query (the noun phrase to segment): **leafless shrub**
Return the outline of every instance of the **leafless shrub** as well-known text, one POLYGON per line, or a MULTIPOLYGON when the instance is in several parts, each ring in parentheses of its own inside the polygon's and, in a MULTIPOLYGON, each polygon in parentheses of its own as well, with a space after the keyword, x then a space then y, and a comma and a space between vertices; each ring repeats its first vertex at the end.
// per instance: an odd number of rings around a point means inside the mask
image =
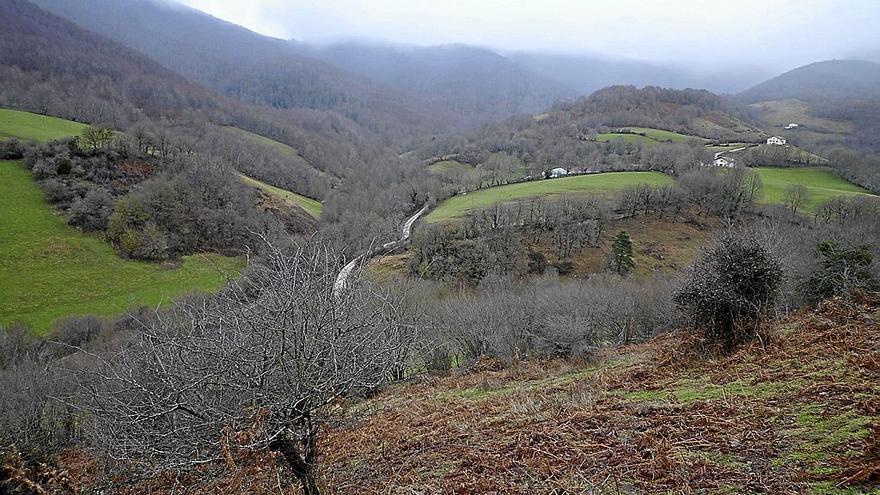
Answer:
POLYGON ((491 355, 511 363, 517 357, 572 357, 589 358, 598 347, 609 344, 637 341, 674 327, 678 317, 672 298, 674 280, 659 277, 645 282, 622 280, 618 277, 595 276, 587 280, 562 283, 551 275, 534 282, 519 282, 509 278, 491 278, 486 280, 477 292, 467 291, 436 304, 429 312, 437 339, 450 345, 467 361, 473 361, 484 355, 491 355))
POLYGON ((338 401, 356 392, 372 390, 387 381, 400 367, 406 335, 397 299, 363 284, 332 294, 337 262, 330 253, 315 246, 301 246, 289 255, 270 246, 264 265, 248 270, 247 281, 232 286, 217 297, 180 303, 171 310, 141 321, 140 337, 116 352, 91 354, 98 364, 77 373, 82 383, 93 383, 66 400, 78 404, 94 418, 89 430, 89 438, 114 458, 129 461, 128 466, 152 469, 190 467, 218 460, 235 451, 271 450, 280 454, 307 494, 318 493, 316 440, 322 423, 338 401))

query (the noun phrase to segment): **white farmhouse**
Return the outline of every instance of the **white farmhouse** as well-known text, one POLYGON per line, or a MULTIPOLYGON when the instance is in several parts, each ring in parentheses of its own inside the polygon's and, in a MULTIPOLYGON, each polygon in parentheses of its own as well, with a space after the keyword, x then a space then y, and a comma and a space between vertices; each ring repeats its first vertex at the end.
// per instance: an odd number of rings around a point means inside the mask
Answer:
POLYGON ((791 123, 787 125, 786 124, 785 129, 790 130, 796 129, 800 126, 796 123, 791 123))
POLYGON ((732 158, 724 155, 720 155, 715 158, 712 164, 717 167, 732 168, 736 167, 736 161, 732 158))
POLYGON ((767 139, 767 144, 770 145, 785 145, 787 140, 783 138, 778 136, 774 136, 767 139))
POLYGON ((551 169, 549 172, 544 173, 546 178, 555 178, 562 177, 568 175, 568 171, 566 169, 559 167, 551 169))

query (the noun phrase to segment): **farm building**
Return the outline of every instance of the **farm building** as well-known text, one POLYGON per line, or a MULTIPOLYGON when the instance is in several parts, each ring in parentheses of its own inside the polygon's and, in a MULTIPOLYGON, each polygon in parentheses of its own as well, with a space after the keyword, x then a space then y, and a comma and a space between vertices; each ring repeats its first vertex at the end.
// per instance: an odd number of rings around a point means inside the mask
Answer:
POLYGON ((787 125, 786 124, 785 129, 789 130, 796 129, 800 126, 796 123, 791 123, 787 125))
POLYGON ((785 145, 787 140, 783 138, 778 136, 774 136, 767 139, 767 144, 770 145, 785 145))
POLYGON ((566 169, 559 167, 552 169, 549 172, 545 172, 545 178, 553 178, 562 177, 568 175, 568 171, 566 169))
POLYGON ((717 167, 732 168, 737 166, 737 162, 734 158, 722 155, 714 158, 713 165, 717 167))

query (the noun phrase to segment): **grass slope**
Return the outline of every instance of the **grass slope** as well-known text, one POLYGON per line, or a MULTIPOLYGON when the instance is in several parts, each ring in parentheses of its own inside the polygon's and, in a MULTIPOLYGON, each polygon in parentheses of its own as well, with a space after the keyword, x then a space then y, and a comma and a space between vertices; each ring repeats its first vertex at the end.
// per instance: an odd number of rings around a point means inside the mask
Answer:
POLYGON ((243 267, 244 259, 210 255, 197 255, 184 258, 179 267, 172 269, 162 265, 124 260, 118 257, 110 245, 95 237, 89 236, 69 226, 53 211, 21 162, 0 161, 0 326, 22 321, 41 332, 49 329, 53 321, 64 316, 82 314, 111 315, 119 314, 136 305, 155 305, 168 301, 175 295, 196 290, 216 290, 225 283, 224 273, 237 274, 243 267))
MULTIPOLYGON (((841 134, 848 134, 853 132, 853 123, 822 118, 811 115, 808 103, 795 99, 765 101, 749 105, 761 112, 761 120, 770 127, 778 128, 773 132, 781 132, 779 128, 783 128, 790 123, 796 123, 813 131, 824 133, 841 134)), ((799 133, 800 129, 789 134, 799 133)))
POLYGON ((474 171, 474 167, 471 165, 452 160, 444 160, 433 164, 428 167, 428 170, 433 173, 443 174, 447 174, 459 171, 466 173, 470 173, 474 171))
POLYGON ((544 493, 776 493, 837 494, 878 493, 875 484, 859 485, 860 477, 877 476, 880 447, 880 367, 878 301, 859 304, 831 303, 774 325, 770 343, 746 346, 727 358, 710 359, 682 357, 689 340, 682 334, 667 334, 647 343, 608 350, 592 364, 524 362, 503 372, 484 365, 480 371, 441 378, 428 378, 393 387, 349 409, 356 422, 332 429, 322 446, 325 483, 338 493, 386 493, 389 485, 411 493, 436 493, 455 486, 455 492, 523 494, 544 493))
POLYGON ((260 135, 234 127, 224 127, 227 131, 239 137, 261 145, 270 147, 288 157, 299 157, 299 153, 292 147, 288 145, 260 135))
POLYGON ((596 135, 596 140, 602 142, 608 142, 615 139, 622 139, 627 142, 632 143, 649 144, 647 145, 657 144, 661 142, 673 142, 682 143, 687 142, 692 139, 697 139, 705 142, 704 138, 697 137, 660 129, 637 127, 626 127, 622 129, 627 129, 632 133, 605 133, 596 135))
POLYGON ((755 168, 763 183, 762 203, 783 203, 786 190, 793 184, 800 184, 806 187, 810 192, 810 199, 806 207, 806 211, 814 211, 821 203, 835 197, 857 195, 870 195, 869 191, 859 186, 848 182, 834 174, 830 169, 823 167, 813 167, 809 168, 755 168))
POLYGON ((0 139, 7 138, 17 138, 23 140, 47 141, 66 137, 80 135, 87 125, 63 119, 8 109, 0 109, 0 139))
POLYGON ((317 220, 320 216, 323 209, 323 204, 318 201, 285 189, 279 188, 253 178, 240 174, 243 181, 247 184, 259 188, 276 197, 284 201, 290 202, 300 207, 317 220))
POLYGON ((471 212, 503 202, 534 197, 567 194, 611 194, 627 186, 645 183, 655 185, 669 184, 673 181, 666 175, 656 172, 616 172, 610 173, 577 176, 555 179, 526 182, 484 189, 450 198, 444 201, 425 218, 428 223, 447 221, 465 216, 471 212))

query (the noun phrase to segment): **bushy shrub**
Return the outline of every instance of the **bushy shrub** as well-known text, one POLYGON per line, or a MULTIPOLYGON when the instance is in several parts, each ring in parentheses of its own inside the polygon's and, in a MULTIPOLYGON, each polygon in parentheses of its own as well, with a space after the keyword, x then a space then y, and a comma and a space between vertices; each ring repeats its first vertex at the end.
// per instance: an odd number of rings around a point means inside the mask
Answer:
MULTIPOLYGON (((22 461, 29 465, 48 461, 74 434, 75 423, 70 409, 50 399, 71 386, 69 380, 58 372, 58 368, 52 365, 54 357, 53 346, 44 339, 35 336, 31 330, 23 327, 0 328, 0 407, 0 458, 12 452, 20 453, 22 461)), ((0 474, 0 493, 6 493, 4 484, 0 474)))
POLYGON ((539 274, 543 274, 546 269, 548 263, 544 254, 538 251, 529 251, 528 256, 527 269, 529 273, 539 274))
POLYGON ((825 241, 818 245, 818 251, 822 257, 822 267, 810 277, 805 286, 807 298, 813 302, 839 295, 849 295, 854 289, 876 290, 878 285, 871 270, 873 262, 873 254, 869 245, 851 246, 845 246, 832 241, 825 241))
POLYGON ((0 141, 0 160, 15 160, 23 158, 24 154, 23 148, 17 139, 11 139, 0 141))
POLYGON ((168 244, 162 232, 152 224, 148 224, 142 229, 125 229, 117 239, 117 248, 123 257, 134 259, 149 260, 162 260, 168 258, 168 244))
MULTIPOLYGON (((486 278, 475 291, 469 288, 458 294, 446 297, 427 308, 428 318, 434 323, 428 326, 437 330, 436 341, 425 348, 449 348, 467 364, 487 355, 509 363, 520 357, 572 357, 587 358, 601 345, 639 341, 675 327, 677 314, 672 299, 672 280, 660 276, 643 282, 610 275, 601 275, 564 282, 551 274, 525 282, 493 275, 486 278)), ((431 362, 435 357, 428 355, 423 358, 431 362)))
POLYGON ((106 230, 109 218, 113 211, 114 201, 112 196, 105 190, 101 188, 93 188, 82 198, 76 201, 70 208, 68 222, 72 225, 79 227, 86 231, 93 231, 106 230))
POLYGON ((702 254, 692 268, 689 278, 675 296, 675 302, 696 328, 704 332, 708 344, 720 346, 724 351, 730 351, 740 344, 760 336, 760 323, 774 307, 783 282, 783 272, 781 264, 768 250, 754 239, 728 232, 717 241, 714 246, 702 254))

